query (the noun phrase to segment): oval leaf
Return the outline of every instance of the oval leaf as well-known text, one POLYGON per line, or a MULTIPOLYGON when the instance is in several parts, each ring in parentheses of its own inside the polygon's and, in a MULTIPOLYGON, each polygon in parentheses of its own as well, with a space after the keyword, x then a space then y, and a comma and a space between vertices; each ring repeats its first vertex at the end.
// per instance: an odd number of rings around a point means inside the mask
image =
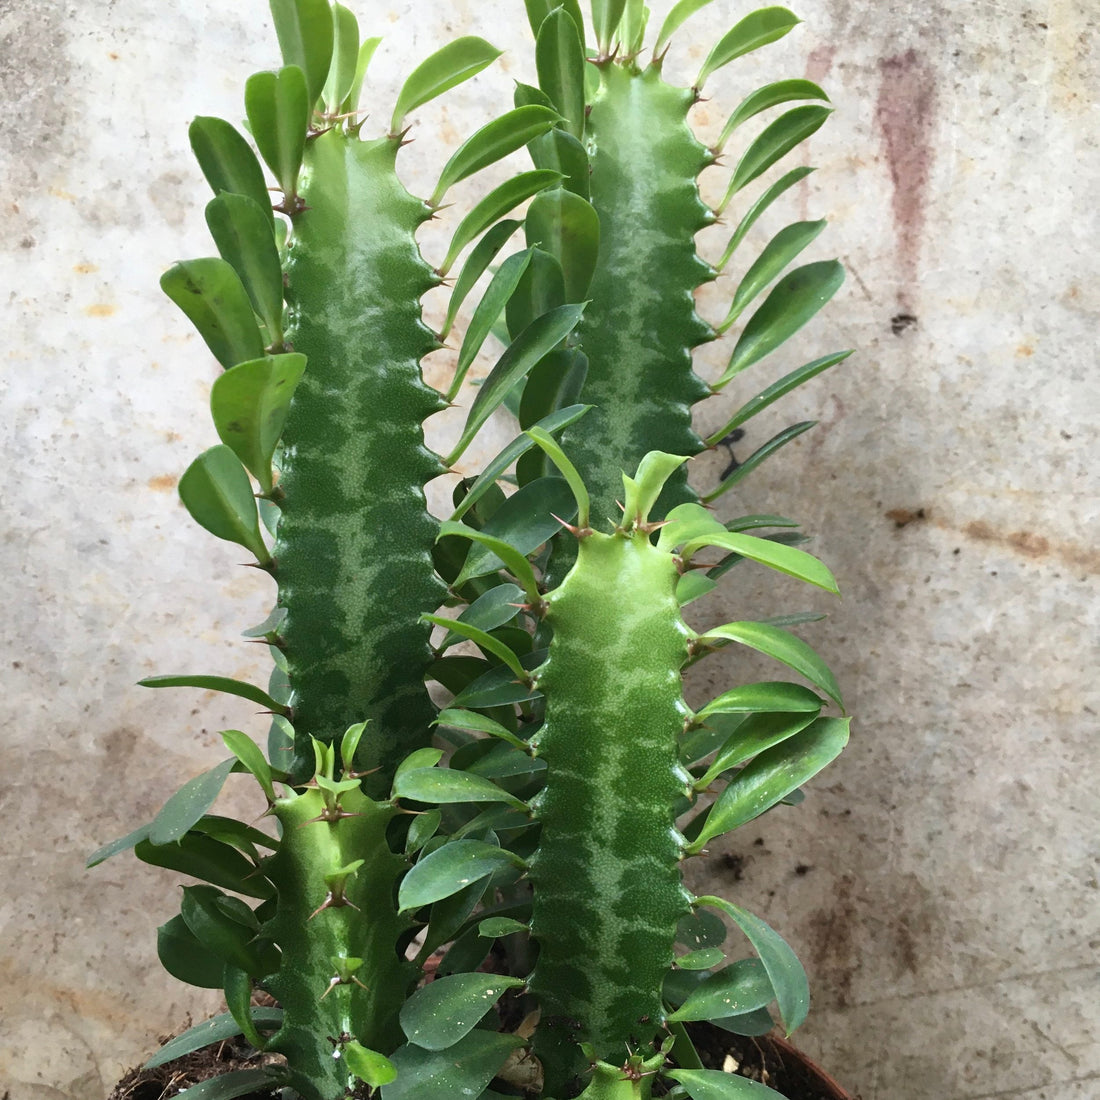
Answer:
POLYGON ((723 387, 736 375, 773 351, 803 327, 833 296, 843 283, 845 275, 842 265, 835 260, 818 262, 800 267, 783 278, 770 293, 745 326, 724 373, 715 384, 716 389, 723 387))
POLYGON ((231 758, 192 779, 171 796, 154 819, 149 829, 148 838, 152 845, 164 845, 176 841, 186 833, 206 814, 218 797, 228 775, 237 761, 231 758))
POLYGON ((274 802, 276 794, 273 784, 271 767, 263 753, 253 740, 245 732, 233 729, 221 731, 221 735, 226 745, 243 766, 254 776, 261 786, 269 802, 274 802))
POLYGON ((800 685, 788 682, 761 682, 740 686, 724 693, 700 710, 696 716, 696 720, 704 720, 710 715, 717 713, 765 712, 817 712, 822 707, 822 701, 814 692, 800 685))
POLYGON ((493 917, 481 921, 478 925, 478 934, 485 938, 499 938, 519 932, 529 931, 529 925, 511 918, 503 917, 493 917))
POLYGON ((566 301, 579 302, 584 300, 592 280, 598 259, 600 236, 600 221, 595 209, 589 202, 562 187, 537 194, 529 207, 525 223, 526 240, 529 247, 538 246, 557 260, 563 272, 566 301))
POLYGON ((378 1052, 365 1047, 355 1039, 343 1045, 343 1054, 349 1070, 372 1088, 379 1088, 393 1082, 397 1076, 397 1069, 390 1059, 378 1052))
POLYGON ((720 747, 712 764, 694 784, 696 790, 702 791, 724 773, 746 762, 772 746, 784 741, 806 728, 816 719, 816 712, 806 713, 765 713, 753 715, 737 725, 736 729, 720 747))
POLYGON ((586 109, 584 82, 585 58, 583 45, 574 18, 563 8, 555 8, 543 21, 537 34, 536 51, 536 66, 540 88, 549 98, 564 120, 564 128, 577 139, 583 138, 586 109))
POLYGON ((528 744, 510 731, 506 727, 485 715, 456 708, 447 708, 441 712, 436 723, 454 729, 475 731, 488 734, 524 751, 530 750, 528 744))
POLYGON ((450 842, 421 859, 402 879, 399 889, 399 906, 401 911, 416 909, 453 895, 466 887, 510 866, 523 866, 518 858, 496 846, 473 840, 460 840, 450 842))
MULTIPOLYGON (((484 631, 491 631, 507 624, 515 618, 524 599, 523 590, 514 584, 501 584, 482 594, 459 616, 459 621, 484 631)), ((443 640, 438 648, 441 652, 460 641, 463 636, 452 630, 443 640)))
POLYGON ((782 1094, 766 1086, 739 1075, 717 1070, 705 1070, 674 1069, 664 1071, 665 1076, 677 1081, 682 1085, 691 1100, 785 1100, 782 1094))
POLYGON ((206 207, 206 221, 222 258, 232 266, 240 278, 255 311, 266 327, 269 345, 282 345, 283 276, 272 226, 261 208, 249 197, 223 192, 215 197, 206 207))
POLYGON ((715 147, 715 151, 721 151, 733 131, 744 122, 765 110, 783 103, 799 99, 818 99, 829 103, 829 97, 818 85, 808 80, 800 79, 790 79, 769 84, 749 94, 730 116, 715 147))
POLYGON ((246 471, 233 451, 223 444, 212 448, 202 454, 190 465, 180 479, 178 487, 179 496, 188 511, 198 524, 217 537, 240 545, 254 554, 261 565, 270 563, 271 557, 261 534, 256 503, 246 471))
POLYGON ((682 970, 707 970, 725 960, 725 954, 720 948, 712 947, 691 952, 675 959, 675 965, 682 970))
POLYGON ((573 20, 583 43, 584 33, 584 21, 578 0, 531 0, 524 0, 532 33, 537 38, 543 22, 550 13, 561 6, 573 20))
POLYGON ((202 988, 221 989, 224 970, 224 961, 200 943, 187 926, 182 917, 177 915, 158 928, 157 941, 158 958, 167 972, 178 980, 202 988))
POLYGON ((298 67, 304 73, 308 92, 308 104, 311 111, 324 89, 333 57, 334 41, 334 18, 328 0, 269 0, 284 65, 298 67))
POLYGON ((774 993, 764 965, 756 958, 740 960, 712 975, 695 988, 679 1008, 668 1017, 672 1022, 694 1022, 737 1015, 763 1008, 774 999, 774 993))
POLYGON ((239 1031, 252 1046, 261 1051, 266 1047, 266 1040, 256 1027, 251 1016, 252 979, 246 971, 227 963, 223 973, 223 989, 229 1009, 237 1023, 239 1031))
POLYGON ((431 804, 444 804, 474 802, 503 802, 518 808, 526 808, 526 804, 483 777, 466 772, 437 769, 433 767, 413 769, 396 776, 393 788, 394 796, 431 804))
POLYGON ((768 7, 752 12, 735 25, 714 47, 705 62, 694 85, 697 90, 701 89, 709 76, 723 66, 744 55, 785 36, 800 20, 788 9, 781 7, 768 7))
POLYGON ((262 211, 270 227, 274 229, 274 214, 260 163, 248 142, 229 122, 216 117, 200 116, 194 119, 189 128, 189 140, 202 172, 215 194, 226 192, 251 198, 262 211))
POLYGON ((296 196, 297 180, 303 157, 311 110, 305 74, 297 65, 290 65, 276 72, 255 73, 247 80, 245 88, 245 106, 253 138, 263 158, 283 190, 287 207, 292 208, 296 196))
POLYGON ((401 1026, 407 1038, 421 1048, 433 1051, 445 1050, 469 1033, 493 1006, 505 991, 524 986, 523 979, 488 974, 464 973, 438 978, 413 994, 400 1010, 401 1026))
POLYGON ((428 1051, 411 1044, 399 1048, 391 1058, 398 1071, 396 1079, 382 1089, 382 1100, 454 1100, 459 1097, 482 1097, 485 1089, 512 1051, 523 1045, 523 1040, 514 1035, 474 1030, 445 1051, 428 1051))
POLYGON ((516 108, 482 127, 462 144, 451 157, 443 169, 429 203, 433 207, 438 206, 451 186, 526 145, 535 138, 551 129, 560 118, 556 112, 544 106, 530 105, 516 108))
POLYGON ((802 731, 760 754, 735 775, 713 805, 700 834, 685 850, 696 855, 709 841, 758 817, 814 776, 839 755, 848 740, 849 719, 819 718, 802 731))
POLYGON ((232 891, 260 898, 269 898, 274 891, 267 879, 258 874, 256 866, 235 848, 197 832, 192 831, 173 844, 157 846, 146 840, 135 845, 135 854, 142 862, 176 871, 232 891))
POLYGON ((218 889, 204 885, 184 887, 182 892, 181 915, 187 926, 203 946, 222 959, 224 963, 240 969, 253 977, 262 977, 265 969, 261 957, 249 941, 253 939, 253 933, 222 911, 215 902, 224 896, 218 889))
POLYGON ((264 352, 263 341, 248 294, 235 270, 222 258, 202 258, 178 263, 161 276, 160 285, 165 294, 184 312, 217 360, 225 367, 262 356, 264 352))
POLYGON ((400 91, 391 122, 391 134, 397 134, 407 114, 482 71, 502 53, 480 37, 468 36, 450 42, 418 66, 408 78, 400 91))
POLYGON ((219 376, 212 385, 210 402, 212 417, 219 436, 257 480, 265 494, 273 489, 272 461, 286 418, 294 392, 306 369, 306 357, 295 352, 240 363, 219 376))
POLYGON ((768 126, 753 142, 743 155, 735 169, 722 204, 724 206, 730 198, 759 176, 799 144, 818 130, 831 112, 830 108, 814 105, 809 105, 788 111, 768 126))

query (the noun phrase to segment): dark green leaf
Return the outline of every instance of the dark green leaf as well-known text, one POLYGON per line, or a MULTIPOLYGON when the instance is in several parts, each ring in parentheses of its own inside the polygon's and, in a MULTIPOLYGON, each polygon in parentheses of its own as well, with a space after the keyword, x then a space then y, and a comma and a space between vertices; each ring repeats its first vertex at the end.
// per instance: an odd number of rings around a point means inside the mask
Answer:
POLYGON ((474 1030, 445 1051, 428 1051, 411 1044, 399 1048, 391 1058, 398 1071, 396 1080, 382 1089, 382 1100, 453 1100, 457 1097, 479 1097, 513 1050, 523 1045, 523 1040, 513 1035, 474 1030))
MULTIPOLYGON (((532 255, 531 262, 506 308, 504 334, 494 330, 501 342, 507 345, 538 318, 565 304, 564 275, 556 259, 543 250, 536 248, 532 255)), ((518 385, 507 392, 513 398, 519 389, 518 385)), ((514 402, 509 410, 516 414, 514 402)))
POLYGON ((221 958, 223 962, 239 968, 254 977, 262 977, 265 970, 260 956, 249 941, 254 937, 251 932, 222 911, 214 902, 222 896, 218 890, 206 885, 184 887, 180 914, 190 930, 204 947, 221 958))
POLYGON ((746 910, 716 897, 696 898, 695 905, 708 905, 727 915, 747 937, 763 963, 774 990, 782 1021, 788 1035, 799 1027, 805 1019, 809 1005, 809 990, 805 971, 789 945, 762 920, 746 910))
POLYGON ((613 38, 618 28, 627 0, 592 0, 592 13, 594 32, 601 55, 605 56, 609 54, 613 38))
POLYGON ((591 168, 588 155, 582 143, 566 130, 556 128, 530 143, 529 150, 536 168, 556 171, 561 174, 563 188, 585 200, 590 198, 590 186, 591 168))
POLYGON ((413 910, 448 897, 503 868, 522 865, 518 858, 496 846, 473 840, 460 840, 448 843, 420 860, 404 877, 399 888, 399 906, 402 911, 413 910))
MULTIPOLYGON (((157 1053, 143 1065, 143 1069, 156 1068, 198 1050, 241 1034, 241 1029, 231 1013, 227 1012, 214 1017, 190 1028, 163 1045, 157 1053)), ((250 1009, 251 1021, 255 1027, 266 1030, 276 1030, 282 1025, 283 1013, 281 1009, 255 1006, 250 1009)))
POLYGON ((278 1087, 282 1083, 280 1078, 266 1070, 249 1069, 230 1072, 190 1086, 186 1089, 187 1100, 233 1100, 238 1097, 246 1097, 250 1095, 260 1095, 278 1087))
MULTIPOLYGON (((529 602, 537 602, 540 598, 537 582, 533 570, 524 553, 502 539, 491 534, 473 529, 461 523, 446 522, 440 527, 440 538, 451 536, 467 538, 477 543, 487 551, 489 558, 503 563, 523 586, 529 602)), ((500 568, 491 564, 484 572, 491 572, 493 568, 500 568)), ((470 577, 465 577, 462 582, 455 581, 458 586, 470 577)), ((476 573, 472 576, 480 576, 484 573, 476 573)))
POLYGON ((255 865, 235 848, 193 830, 174 844, 156 846, 145 840, 135 845, 135 855, 144 862, 154 866, 167 868, 236 892, 264 899, 273 894, 271 883, 259 873, 255 865))
POLYGON ((299 66, 291 65, 276 72, 255 73, 247 80, 245 88, 245 106, 253 137, 262 156, 278 182, 289 205, 296 197, 298 175, 302 161, 311 112, 310 100, 305 76, 299 66))
POLYGON ((269 227, 274 228, 274 214, 260 163, 246 139, 228 122, 217 117, 201 116, 195 118, 189 128, 190 144, 205 178, 215 193, 227 192, 248 197, 262 210, 269 227))
POLYGON ((693 572, 682 575, 677 582, 676 589, 676 598, 681 607, 686 605, 708 594, 717 587, 717 582, 701 572, 693 572))
MULTIPOLYGON (((767 208, 791 187, 812 173, 815 169, 807 165, 795 169, 784 175, 755 201, 740 221, 720 259, 715 266, 717 270, 722 271, 750 229, 767 208)), ((724 211, 733 193, 728 193, 724 203, 717 208, 719 215, 724 211)))
POLYGON ((203 675, 166 675, 146 678, 138 682, 140 686, 152 688, 181 687, 191 687, 228 694, 249 700, 275 712, 281 712, 285 710, 263 690, 250 684, 227 677, 203 675))
POLYGON ((679 1082, 692 1100, 770 1100, 785 1100, 782 1094, 766 1086, 739 1075, 719 1070, 691 1069, 664 1070, 664 1075, 679 1082))
POLYGON ((401 1026, 410 1042, 429 1051, 441 1051, 451 1047, 473 1029, 505 991, 525 985, 523 979, 488 974, 462 973, 436 979, 413 994, 400 1011, 401 1026))
POLYGON ((269 345, 282 345, 283 276, 277 248, 270 221, 262 209, 249 197, 222 191, 206 207, 206 221, 221 256, 237 273, 248 295, 253 308, 266 327, 269 345))
POLYGON ((708 970, 723 961, 726 956, 721 949, 714 947, 697 950, 676 958, 675 965, 684 970, 708 970))
POLYGON ((743 685, 724 693, 701 709, 696 716, 696 720, 705 720, 709 715, 717 713, 759 712, 787 712, 791 713, 816 712, 820 710, 822 703, 821 699, 809 689, 795 683, 770 681, 743 685))
POLYGON ((655 57, 660 57, 664 48, 677 29, 693 14, 712 1, 710 0, 679 0, 670 10, 661 27, 653 51, 655 57))
POLYGON ((505 351, 480 388, 471 406, 467 422, 459 441, 445 461, 445 465, 452 466, 476 435, 489 416, 500 405, 508 391, 519 382, 536 363, 570 333, 580 320, 584 306, 566 304, 538 318, 522 331, 505 351))
POLYGON ((834 676, 826 664, 806 642, 776 625, 749 621, 740 621, 712 628, 702 637, 707 644, 719 639, 738 642, 780 661, 810 681, 844 709, 840 692, 834 676))
POLYGON ((536 65, 540 87, 550 98, 553 104, 565 121, 564 128, 579 140, 583 137, 586 108, 584 82, 585 57, 583 44, 574 19, 563 7, 550 12, 543 21, 537 34, 536 65))
POLYGON ((441 811, 434 809, 417 815, 410 826, 406 839, 405 850, 405 855, 412 855, 420 851, 436 833, 441 823, 442 817, 441 811))
MULTIPOLYGON (((457 695, 452 705, 457 708, 477 708, 484 709, 521 703, 540 698, 540 692, 524 683, 517 681, 511 671, 505 668, 497 668, 489 671, 472 682, 457 695)), ((525 657, 525 667, 529 667, 525 657)), ((541 657, 545 659, 545 650, 541 657)))
POLYGON ((725 333, 740 316, 744 310, 763 290, 797 256, 822 232, 827 224, 824 219, 814 222, 799 222, 785 227, 771 240, 748 270, 736 289, 727 316, 717 328, 718 333, 725 333))
POLYGON ((694 84, 696 89, 701 89, 709 76, 723 66, 744 55, 785 36, 800 20, 785 7, 769 7, 754 11, 745 17, 718 42, 707 58, 694 84))
POLYGON ((352 11, 343 5, 336 2, 332 8, 333 27, 334 31, 331 62, 322 94, 326 110, 333 114, 344 113, 343 105, 356 80, 360 51, 358 20, 352 11))
POLYGON ((295 352, 240 363, 216 378, 212 387, 210 401, 212 417, 219 436, 257 480, 265 493, 273 488, 272 459, 281 434, 294 392, 306 369, 306 357, 295 352))
POLYGON ((151 824, 146 824, 126 835, 99 848, 88 857, 85 865, 86 869, 92 868, 112 857, 124 851, 131 849, 141 841, 147 840, 151 824))
POLYGON ((736 1016, 716 1019, 709 1021, 712 1025, 734 1034, 753 1037, 765 1035, 773 1029, 775 1025, 773 1018, 767 1009, 762 1009, 736 1016))
POLYGON ((176 979, 201 988, 221 989, 224 969, 224 960, 211 952, 198 941, 181 916, 177 915, 158 928, 157 945, 158 956, 166 971, 176 979))
POLYGON ((391 133, 398 133, 407 114, 482 71, 502 53, 483 39, 471 36, 457 39, 447 44, 427 59, 409 75, 399 94, 391 122, 391 133))
POLYGON ((437 720, 437 724, 459 730, 470 730, 489 734, 525 751, 527 750, 527 743, 510 731, 500 723, 485 715, 465 710, 448 708, 442 711, 437 720))
POLYGON ((736 375, 769 354, 805 325, 832 297, 843 283, 845 275, 842 265, 835 260, 808 264, 786 275, 773 289, 745 326, 724 373, 715 385, 716 389, 723 387, 736 375))
MULTIPOLYGON (((708 503, 716 499, 750 475, 769 457, 784 446, 815 426, 818 421, 804 421, 791 426, 778 433, 762 445, 734 469, 732 473, 715 488, 702 498, 708 503)), ((790 542, 807 540, 802 536, 783 536, 784 541, 790 542)), ((771 541, 780 541, 780 536, 776 534, 771 541)))
POLYGON ((304 73, 308 91, 308 106, 311 111, 325 87, 333 57, 334 41, 334 22, 332 10, 327 0, 269 0, 284 65, 297 67, 304 73))
POLYGON ((229 729, 220 732, 226 745, 243 766, 254 776, 261 786, 270 803, 275 801, 276 793, 273 784, 271 766, 256 743, 245 732, 229 729))
POLYGON ((394 796, 431 804, 490 802, 504 802, 517 808, 525 809, 527 805, 486 778, 466 772, 423 767, 412 770, 396 776, 394 784, 394 796))
POLYGON ((525 223, 526 240, 529 247, 538 246, 557 260, 562 270, 566 301, 576 303, 584 300, 592 280, 599 254, 600 220, 593 206, 584 199, 562 187, 538 194, 530 204, 525 223))
POLYGON ((389 1059, 380 1053, 365 1047, 355 1040, 344 1044, 343 1052, 348 1068, 359 1078, 373 1088, 378 1088, 393 1082, 397 1076, 397 1069, 389 1059))
POLYGON ((217 537, 240 545, 251 552, 263 566, 272 560, 260 530, 256 503, 247 473, 232 449, 223 444, 211 448, 198 457, 188 468, 180 479, 178 487, 179 496, 188 511, 198 524, 217 537))
POLYGON ((435 208, 441 203, 446 193, 453 185, 521 148, 534 139, 550 130, 559 119, 556 112, 544 106, 532 105, 517 108, 495 119, 481 128, 463 143, 450 158, 442 171, 435 189, 428 203, 435 208))
POLYGON ((493 917, 481 921, 477 926, 479 935, 485 938, 499 938, 519 932, 529 931, 529 925, 511 918, 503 917, 493 917))
POLYGON ((849 719, 825 717, 817 719, 803 730, 758 755, 732 778, 713 805, 701 832, 685 850, 696 855, 709 841, 758 817, 815 775, 839 755, 848 739, 849 719))
POLYGON ((228 775, 237 761, 231 758, 189 781, 168 800, 149 826, 148 841, 154 845, 164 845, 176 841, 191 829, 206 813, 218 797, 228 775))
POLYGON ((780 398, 827 369, 847 359, 853 353, 850 350, 827 355, 804 365, 787 374, 745 403, 721 429, 706 439, 707 446, 714 446, 731 432, 780 398))
POLYGON ((532 251, 528 249, 507 258, 499 267, 478 304, 471 319, 461 346, 452 382, 445 396, 447 401, 454 401, 469 369, 507 303, 515 291, 532 258, 532 251))
POLYGON ((808 80, 800 79, 791 79, 772 83, 758 89, 747 96, 730 116, 714 149, 720 152, 735 129, 743 123, 761 112, 779 104, 799 99, 818 99, 828 102, 830 98, 818 85, 808 80))
POLYGON ((786 112, 767 127, 752 143, 740 159, 735 169, 725 197, 721 205, 725 206, 730 197, 758 177, 799 144, 818 130, 831 112, 830 108, 814 105, 808 105, 786 112))
POLYGON ((202 258, 178 263, 161 276, 160 285, 165 294, 184 312, 217 360, 226 368, 242 362, 260 357, 264 354, 263 340, 249 297, 238 275, 228 263, 220 258, 202 258))
MULTIPOLYGON (((518 409, 518 418, 523 428, 539 427, 556 414, 555 410, 569 406, 589 408, 575 405, 581 395, 588 370, 588 358, 583 352, 568 348, 558 348, 548 354, 532 369, 524 383, 518 409)), ((546 454, 540 451, 529 453, 517 462, 516 475, 520 487, 550 472, 546 454)))
POLYGON ((237 1022, 239 1031, 251 1045, 262 1052, 267 1042, 253 1023, 251 1013, 252 979, 246 971, 227 963, 223 973, 223 988, 229 1010, 237 1022))
POLYGON ((711 976, 694 989, 681 1006, 669 1016, 670 1021, 693 1022, 742 1014, 763 1008, 773 1000, 774 992, 766 970, 759 959, 745 959, 734 963, 711 976))
MULTIPOLYGON (((513 584, 501 584, 482 594, 459 616, 459 621, 486 631, 491 631, 512 621, 519 612, 518 606, 524 602, 524 590, 513 584)), ((441 652, 460 641, 463 636, 453 631, 443 639, 438 648, 441 652)))

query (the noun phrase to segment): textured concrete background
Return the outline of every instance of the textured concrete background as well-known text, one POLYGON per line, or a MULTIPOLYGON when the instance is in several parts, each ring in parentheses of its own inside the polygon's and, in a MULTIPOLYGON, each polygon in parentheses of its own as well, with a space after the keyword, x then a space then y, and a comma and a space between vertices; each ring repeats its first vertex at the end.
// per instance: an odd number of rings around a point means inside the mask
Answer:
MULTIPOLYGON (((827 0, 797 5, 808 25, 714 81, 696 120, 712 136, 739 95, 762 80, 806 74, 827 84, 838 113, 809 144, 818 171, 782 214, 832 218, 813 258, 841 255, 851 275, 843 292, 800 341, 805 357, 852 345, 860 355, 786 400, 773 422, 753 421, 741 457, 783 424, 814 416, 822 422, 752 478, 726 511, 777 511, 802 519, 845 590, 839 606, 744 571, 704 622, 820 605, 833 617, 804 631, 835 667, 857 720, 851 747, 797 811, 779 811, 724 842, 693 875, 762 913, 799 949, 811 973, 817 1004, 800 1042, 864 1100, 1087 1100, 1100 1078, 1096 762, 1097 533, 1095 337, 1100 301, 1093 247, 1099 236, 1097 9, 1089 0, 966 4, 827 0)), ((191 457, 214 440, 204 402, 216 368, 155 284, 173 259, 210 253, 200 212, 207 193, 186 147, 186 124, 195 113, 240 117, 243 78, 277 59, 264 3, 0 1, 0 165, 7 364, 2 376, 3 643, 5 759, 0 956, 0 1094, 15 1100, 94 1100, 189 1012, 197 1018, 213 1004, 160 972, 152 929, 175 911, 173 877, 122 858, 85 874, 86 853, 152 815, 177 782, 220 758, 219 728, 258 728, 247 704, 133 688, 139 676, 182 669, 262 676, 237 633, 266 613, 266 580, 234 567, 240 553, 193 527, 176 502, 174 482, 191 457)), ((453 33, 481 32, 509 51, 501 65, 421 114, 404 166, 412 189, 427 193, 426 168, 510 97, 509 75, 532 74, 520 2, 359 3, 365 32, 386 34, 373 77, 382 121, 402 71, 453 33)), ((709 43, 746 9, 719 1, 694 19, 669 58, 671 74, 689 77, 709 43)), ((694 697, 755 670, 730 656, 701 669, 694 697)), ((763 364, 722 407, 761 389, 780 368, 763 364)), ((725 279, 699 303, 707 317, 721 317, 725 279)), ((699 241, 708 256, 723 244, 717 229, 699 241)), ((703 408, 704 427, 721 423, 721 408, 703 408)), ((725 458, 700 462, 703 483, 725 458)), ((703 189, 721 194, 718 171, 703 189)), ((427 373, 446 374, 446 354, 427 373)))

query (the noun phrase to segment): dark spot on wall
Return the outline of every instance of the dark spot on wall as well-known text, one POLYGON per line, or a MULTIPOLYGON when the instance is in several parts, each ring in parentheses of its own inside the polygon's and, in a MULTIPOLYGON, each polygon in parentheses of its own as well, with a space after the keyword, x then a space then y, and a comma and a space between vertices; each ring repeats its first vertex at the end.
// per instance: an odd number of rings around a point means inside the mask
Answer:
POLYGON ((731 853, 725 853, 721 857, 719 862, 722 868, 732 877, 733 881, 738 882, 742 881, 744 876, 745 858, 739 855, 731 853))
POLYGON ((894 315, 890 321, 890 328, 893 335, 900 336, 918 324, 918 318, 914 314, 902 312, 894 315))
POLYGON ((830 903, 814 912, 809 919, 809 949, 813 970, 822 975, 821 987, 829 989, 837 1006, 843 1008, 850 1003, 853 977, 860 964, 855 940, 858 911, 853 901, 854 879, 846 875, 838 879, 830 903))
POLYGON ((921 507, 916 509, 897 508, 886 511, 885 516, 893 521, 897 529, 903 528, 912 523, 922 521, 928 518, 929 513, 925 508, 921 507))

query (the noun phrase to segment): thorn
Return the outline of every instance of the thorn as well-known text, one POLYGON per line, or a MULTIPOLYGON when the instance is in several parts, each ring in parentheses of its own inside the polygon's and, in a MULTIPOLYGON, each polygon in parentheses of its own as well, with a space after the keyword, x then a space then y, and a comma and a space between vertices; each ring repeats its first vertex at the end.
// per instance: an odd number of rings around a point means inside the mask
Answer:
POLYGON ((314 818, 301 822, 298 827, 303 827, 307 824, 321 822, 336 823, 339 819, 363 816, 361 812, 347 812, 338 807, 330 811, 326 809, 314 818))
POLYGON ((578 527, 565 521, 555 514, 551 513, 552 517, 561 524, 563 529, 567 530, 577 538, 580 539, 586 538, 594 533, 590 527, 578 527))

